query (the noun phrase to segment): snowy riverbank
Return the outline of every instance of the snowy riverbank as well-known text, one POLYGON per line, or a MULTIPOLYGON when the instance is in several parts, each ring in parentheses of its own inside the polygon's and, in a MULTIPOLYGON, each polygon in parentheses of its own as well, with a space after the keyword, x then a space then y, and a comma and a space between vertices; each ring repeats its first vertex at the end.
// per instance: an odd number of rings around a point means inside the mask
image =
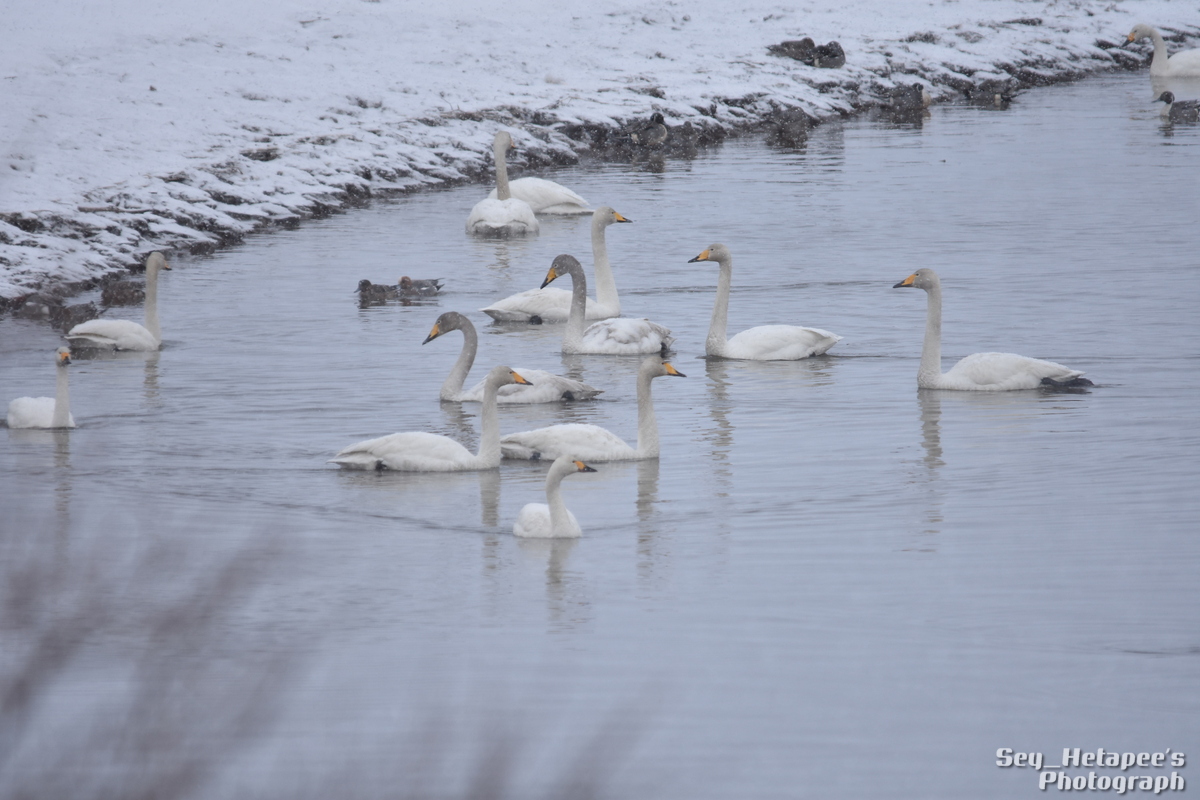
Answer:
POLYGON ((0 195, 0 301, 49 285, 93 281, 154 249, 202 251, 229 244, 264 226, 287 225, 369 197, 489 176, 491 136, 499 125, 512 130, 525 164, 574 161, 594 147, 597 137, 661 110, 670 126, 687 123, 713 137, 764 125, 784 107, 825 119, 880 104, 896 82, 924 81, 937 101, 952 100, 985 81, 1048 82, 1138 63, 1148 51, 1145 43, 1116 52, 1108 48, 1140 21, 1186 36, 1200 37, 1200 14, 1164 0, 1130 2, 979 0, 920 5, 864 0, 791 9, 766 0, 692 4, 660 0, 624 5, 454 2, 434 7, 384 0, 335 0, 318 9, 291 10, 263 0, 212 0, 201 8, 164 10, 144 0, 122 0, 106 5, 11 0, 7 17, 12 40, 0 57, 3 105, 0 195), (818 69, 767 52, 768 45, 804 36, 842 42, 848 57, 843 69, 818 69))

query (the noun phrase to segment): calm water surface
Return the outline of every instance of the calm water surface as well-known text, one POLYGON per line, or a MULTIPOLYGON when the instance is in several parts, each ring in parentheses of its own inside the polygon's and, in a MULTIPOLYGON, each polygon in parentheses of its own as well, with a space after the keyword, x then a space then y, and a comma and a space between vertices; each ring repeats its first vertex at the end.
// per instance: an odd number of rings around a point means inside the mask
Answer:
MULTIPOLYGON (((431 192, 265 236, 209 258, 177 258, 161 285, 162 353, 77 361, 71 368, 74 432, 3 431, 0 450, 6 537, 186 540, 200 554, 270 532, 293 554, 233 624, 265 648, 286 637, 302 672, 270 734, 208 786, 211 796, 300 796, 345 771, 358 786, 393 787, 433 718, 452 729, 435 748, 451 773, 463 773, 476 743, 501 728, 524 740, 522 785, 539 783, 609 732, 627 746, 604 778, 615 797, 718 798, 1035 796, 1036 774, 994 766, 997 747, 1044 752, 1052 765, 1065 747, 1200 753, 1199 631, 1200 402, 1199 128, 1162 128, 1144 75, 1120 75, 1027 93, 1009 111, 939 106, 921 126, 866 120, 822 126, 800 150, 733 141, 692 161, 580 167, 553 177, 636 221, 608 229, 608 242, 625 313, 670 325, 679 341, 673 363, 689 377, 654 382, 663 453, 659 462, 605 464, 564 484, 565 498, 586 531, 582 541, 518 542, 510 528, 522 504, 543 499, 544 465, 507 462, 498 472, 443 475, 346 474, 325 461, 346 444, 399 430, 428 430, 477 446, 478 405, 439 404, 438 389, 460 348, 457 333, 420 346, 441 311, 467 312, 482 332, 472 384, 494 363, 562 371, 606 390, 596 403, 500 409, 504 432, 568 421, 596 422, 633 442, 635 358, 560 355, 561 326, 495 327, 476 308, 540 283, 554 255, 570 251, 590 267, 589 219, 549 219, 532 242, 473 242, 461 230, 480 187, 431 192), (1084 369, 1097 387, 1081 394, 1017 392, 995 395, 918 391, 915 382, 926 311, 924 293, 890 289, 918 267, 934 267, 944 279, 944 366, 973 351, 1012 351, 1084 369), (717 267, 686 262, 715 241, 734 251, 730 333, 767 322, 817 326, 845 336, 828 357, 786 364, 703 360, 717 267), (359 309, 352 291, 360 278, 393 283, 401 274, 444 278, 449 289, 433 304, 359 309)), ((54 334, 40 325, 0 319, 0 383, 7 395, 52 394, 54 334)), ((68 685, 75 698, 109 691, 88 667, 121 650, 123 638, 98 634, 68 685)), ((39 761, 28 744, 17 764, 34 771, 39 761)))

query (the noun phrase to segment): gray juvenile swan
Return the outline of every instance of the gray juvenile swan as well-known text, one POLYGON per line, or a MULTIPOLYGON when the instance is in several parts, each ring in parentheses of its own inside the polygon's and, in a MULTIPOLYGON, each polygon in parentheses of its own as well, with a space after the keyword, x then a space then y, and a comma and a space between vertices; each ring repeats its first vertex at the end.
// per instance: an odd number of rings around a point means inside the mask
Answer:
POLYGON ((581 461, 563 455, 554 461, 547 475, 545 486, 547 503, 529 503, 522 508, 514 524, 513 532, 517 537, 538 538, 578 538, 582 532, 577 519, 566 507, 561 494, 561 483, 566 476, 586 472, 597 471, 581 461))
POLYGON ((13 429, 30 428, 39 428, 48 429, 76 427, 70 408, 68 378, 68 367, 71 363, 69 349, 61 346, 55 352, 56 374, 56 394, 55 398, 43 397, 22 397, 12 400, 8 406, 7 419, 8 427, 13 429))

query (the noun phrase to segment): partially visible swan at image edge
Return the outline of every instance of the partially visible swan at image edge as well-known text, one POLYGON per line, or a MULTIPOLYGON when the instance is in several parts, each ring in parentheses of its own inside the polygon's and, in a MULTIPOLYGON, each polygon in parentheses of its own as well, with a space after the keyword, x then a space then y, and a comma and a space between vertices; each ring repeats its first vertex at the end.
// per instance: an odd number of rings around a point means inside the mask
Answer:
MULTIPOLYGON (((451 311, 439 316, 423 345, 455 329, 463 332, 463 346, 458 359, 441 388, 440 399, 453 402, 483 402, 486 381, 482 381, 468 391, 463 392, 463 385, 476 357, 478 346, 478 334, 472 322, 460 313, 451 311)), ((501 404, 526 404, 585 400, 593 398, 603 392, 587 384, 544 371, 517 367, 516 371, 532 384, 513 384, 500 387, 497 400, 501 404)))
POLYGON ((7 413, 7 426, 14 429, 35 428, 49 429, 56 428, 75 428, 76 426, 70 411, 68 376, 68 367, 71 363, 69 348, 61 347, 55 352, 56 374, 56 394, 55 398, 45 397, 19 397, 10 402, 7 413))
POLYGON ((581 536, 582 530, 574 514, 566 507, 561 494, 561 483, 565 477, 583 472, 596 472, 597 470, 580 461, 566 455, 556 459, 550 467, 545 484, 547 503, 528 503, 521 509, 513 526, 513 534, 519 537, 538 538, 576 538, 581 536))
POLYGON ((460 471, 493 469, 499 466, 501 458, 497 412, 497 392, 500 387, 514 383, 528 383, 523 377, 506 366, 497 366, 490 371, 485 382, 485 393, 481 413, 481 436, 478 454, 473 454, 456 441, 448 437, 424 432, 403 432, 360 442, 343 449, 330 462, 347 469, 414 471, 460 471))
MULTIPOLYGON (((578 215, 591 214, 593 211, 586 200, 574 191, 551 180, 533 177, 524 177, 508 182, 508 188, 511 196, 528 204, 535 214, 560 215, 578 215)), ((515 149, 509 133, 501 132, 507 139, 507 147, 496 155, 497 170, 499 174, 502 164, 507 179, 507 167, 505 155, 508 149, 515 149)), ((500 197, 499 181, 498 186, 490 192, 487 199, 496 199, 500 197)))
MULTIPOLYGON (((585 318, 591 320, 620 316, 621 310, 617 289, 606 247, 606 229, 612 224, 633 222, 610 207, 597 208, 593 214, 591 233, 596 294, 596 299, 587 298, 585 318)), ((551 287, 524 291, 499 300, 480 310, 499 322, 530 322, 535 317, 542 322, 563 322, 568 319, 572 296, 570 291, 551 287)))
POLYGON ((65 335, 73 346, 84 348, 138 351, 157 351, 161 345, 161 332, 157 311, 157 288, 159 271, 171 269, 161 252, 152 252, 146 262, 145 302, 144 306, 145 326, 126 320, 93 319, 75 326, 65 335))
POLYGON ((1044 386, 1092 386, 1092 381, 1081 377, 1084 373, 1053 362, 1031 358, 1011 353, 978 353, 966 356, 946 373, 941 373, 941 329, 942 315, 941 286, 939 276, 932 269, 921 268, 892 288, 919 288, 927 292, 927 324, 918 376, 918 388, 978 391, 1006 391, 1038 388, 1044 386))
POLYGON ((572 256, 563 254, 556 257, 543 283, 543 287, 564 274, 571 276, 573 283, 571 308, 564 334, 562 352, 569 354, 594 354, 627 355, 667 352, 674 340, 669 329, 646 319, 615 318, 602 320, 585 328, 584 310, 586 295, 586 280, 581 264, 572 256))
POLYGON ((511 136, 505 131, 499 131, 495 136, 493 144, 497 186, 492 195, 480 201, 473 207, 466 224, 466 233, 488 236, 520 236, 538 233, 540 226, 530 205, 524 201, 512 196, 508 179, 504 152, 512 146, 511 136))
POLYGON ((731 359, 756 360, 796 360, 827 353, 842 337, 821 329, 784 325, 768 325, 751 328, 726 339, 728 309, 732 276, 732 261, 729 249, 724 244, 714 244, 687 263, 714 261, 720 265, 717 294, 706 341, 706 355, 731 359))
POLYGON ((686 377, 668 362, 656 355, 643 359, 637 374, 638 435, 636 448, 630 446, 617 436, 597 425, 576 423, 560 424, 503 436, 500 441, 503 457, 511 459, 556 459, 562 456, 569 456, 591 462, 652 459, 659 456, 660 444, 650 385, 654 378, 663 376, 686 377))
POLYGON ((1200 77, 1200 49, 1184 50, 1168 56, 1166 44, 1161 35, 1153 26, 1138 23, 1128 34, 1126 44, 1145 38, 1151 39, 1154 47, 1149 74, 1153 77, 1200 77))

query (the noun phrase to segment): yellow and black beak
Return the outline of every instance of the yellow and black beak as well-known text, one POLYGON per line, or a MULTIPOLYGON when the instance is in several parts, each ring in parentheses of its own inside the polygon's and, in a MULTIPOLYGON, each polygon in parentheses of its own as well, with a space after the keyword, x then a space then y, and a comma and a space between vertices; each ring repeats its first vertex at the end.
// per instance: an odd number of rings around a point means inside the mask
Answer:
POLYGON ((516 383, 524 385, 533 385, 532 382, 528 381, 514 370, 509 370, 516 383))
POLYGON ((621 223, 630 223, 633 221, 614 211, 614 217, 616 222, 621 223))
POLYGON ((686 375, 678 371, 671 363, 664 361, 663 366, 669 376, 683 377, 687 377, 686 375))
POLYGON ((436 338, 442 334, 439 323, 435 323, 431 330, 429 335, 425 339, 422 343, 422 345, 429 342, 436 338))
POLYGON ((168 270, 168 271, 172 269, 172 268, 169 263, 164 260, 163 265, 162 263, 161 269, 168 270))
POLYGON ((707 249, 701 253, 697 256, 689 260, 688 263, 692 263, 702 261, 706 261, 710 260, 710 249, 707 249))
POLYGON ((892 288, 913 288, 916 275, 915 273, 909 276, 902 281, 894 285, 892 288))
POLYGON ((579 472, 597 472, 597 470, 585 464, 584 462, 577 460, 573 462, 579 472))
POLYGON ((553 265, 548 272, 545 279, 539 288, 544 288, 561 275, 556 270, 553 265))
POLYGON ((60 353, 59 356, 59 363, 63 365, 67 365, 71 363, 70 354, 68 353, 60 353))

